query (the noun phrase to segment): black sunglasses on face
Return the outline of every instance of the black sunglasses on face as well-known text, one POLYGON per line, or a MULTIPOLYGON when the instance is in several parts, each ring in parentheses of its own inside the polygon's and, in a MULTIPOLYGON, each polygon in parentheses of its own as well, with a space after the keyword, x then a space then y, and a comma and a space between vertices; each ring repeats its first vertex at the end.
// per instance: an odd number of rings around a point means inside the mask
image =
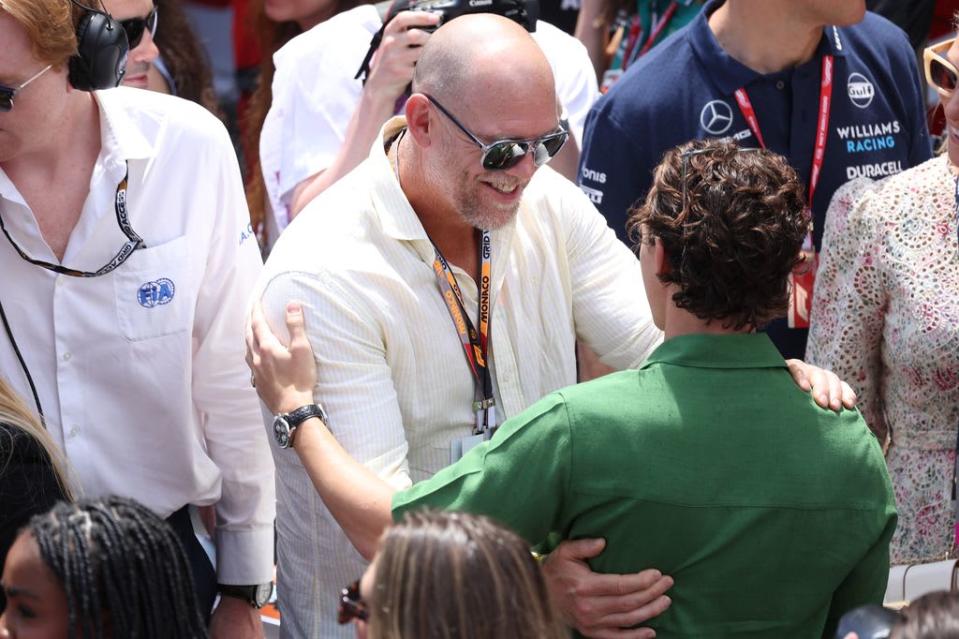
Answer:
POLYGON ((480 140, 461 123, 444 107, 436 99, 426 94, 422 94, 442 113, 480 148, 482 152, 482 166, 488 170, 502 170, 510 168, 518 164, 524 158, 527 153, 533 153, 533 161, 535 166, 540 167, 551 159, 561 150, 568 138, 568 125, 565 120, 561 121, 559 126, 560 130, 537 139, 527 140, 508 139, 495 141, 490 144, 485 144, 480 140))
POLYGON ((16 87, 9 87, 4 85, 0 85, 0 112, 8 112, 12 110, 16 94, 42 75, 52 67, 52 65, 48 65, 16 87))
POLYGON ((342 590, 340 596, 337 620, 339 624, 343 625, 351 622, 355 620, 367 621, 369 616, 366 604, 362 599, 360 595, 360 581, 358 580, 342 590))
POLYGON ((146 31, 150 31, 151 37, 155 36, 158 23, 158 15, 157 8, 155 7, 144 17, 137 17, 119 21, 122 27, 126 33, 130 50, 134 49, 141 43, 143 36, 146 31))

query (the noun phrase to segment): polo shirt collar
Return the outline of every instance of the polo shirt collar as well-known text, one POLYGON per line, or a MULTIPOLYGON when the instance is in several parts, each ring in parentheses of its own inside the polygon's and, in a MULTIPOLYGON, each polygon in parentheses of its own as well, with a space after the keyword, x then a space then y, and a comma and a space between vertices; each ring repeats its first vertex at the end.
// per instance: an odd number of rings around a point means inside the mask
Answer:
POLYGON ((787 368, 782 356, 765 333, 737 333, 720 335, 708 334, 691 334, 674 337, 666 340, 651 354, 641 368, 645 369, 655 364, 669 364, 688 367, 722 369, 777 368, 787 368))
MULTIPOLYGON (((724 95, 728 95, 764 76, 749 68, 732 57, 722 48, 708 24, 708 17, 723 4, 724 0, 711 0, 690 24, 687 38, 694 53, 717 90, 724 95)), ((833 26, 826 26, 814 59, 818 59, 826 53, 841 57, 847 54, 841 30, 833 26)))

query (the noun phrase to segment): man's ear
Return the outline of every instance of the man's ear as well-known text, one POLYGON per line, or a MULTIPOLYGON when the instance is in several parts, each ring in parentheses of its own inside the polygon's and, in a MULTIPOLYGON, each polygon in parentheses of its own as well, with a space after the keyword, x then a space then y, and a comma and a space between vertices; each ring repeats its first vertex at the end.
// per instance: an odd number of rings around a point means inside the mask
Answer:
POLYGON ((408 98, 405 107, 405 114, 407 122, 407 132, 415 141, 417 145, 424 148, 430 146, 431 142, 431 112, 429 100, 423 94, 415 93, 408 98))
POLYGON ((656 275, 661 277, 670 273, 671 269, 668 255, 660 238, 654 236, 654 257, 654 265, 656 275))

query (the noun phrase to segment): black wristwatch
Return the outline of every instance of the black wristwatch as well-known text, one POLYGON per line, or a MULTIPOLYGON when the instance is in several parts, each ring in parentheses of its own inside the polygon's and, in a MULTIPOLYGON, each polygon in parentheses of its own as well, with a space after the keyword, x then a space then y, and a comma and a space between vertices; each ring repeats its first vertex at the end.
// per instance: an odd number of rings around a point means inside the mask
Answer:
POLYGON ((274 435, 278 445, 282 448, 291 448, 293 445, 295 432, 302 422, 312 417, 318 417, 326 424, 328 424, 328 418, 326 412, 320 404, 313 403, 296 409, 288 413, 283 414, 279 414, 274 417, 273 427, 274 435))
POLYGON ((256 585, 232 585, 218 584, 218 590, 221 595, 239 599, 249 603, 252 607, 257 609, 261 608, 269 602, 273 592, 273 582, 256 585))

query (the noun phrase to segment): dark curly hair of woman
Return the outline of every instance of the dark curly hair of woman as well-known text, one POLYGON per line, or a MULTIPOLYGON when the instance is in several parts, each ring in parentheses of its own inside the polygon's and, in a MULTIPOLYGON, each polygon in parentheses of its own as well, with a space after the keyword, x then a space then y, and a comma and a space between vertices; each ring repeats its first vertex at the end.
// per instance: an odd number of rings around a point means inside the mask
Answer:
POLYGON ((802 187, 795 172, 781 156, 761 149, 741 149, 729 139, 691 142, 668 151, 654 173, 653 184, 644 203, 630 211, 627 229, 638 256, 641 241, 651 245, 657 237, 665 248, 669 269, 658 277, 678 287, 672 302, 705 321, 722 321, 724 327, 739 330, 748 327, 760 328, 786 312, 788 300, 787 275, 801 261, 800 250, 810 224, 802 187))

